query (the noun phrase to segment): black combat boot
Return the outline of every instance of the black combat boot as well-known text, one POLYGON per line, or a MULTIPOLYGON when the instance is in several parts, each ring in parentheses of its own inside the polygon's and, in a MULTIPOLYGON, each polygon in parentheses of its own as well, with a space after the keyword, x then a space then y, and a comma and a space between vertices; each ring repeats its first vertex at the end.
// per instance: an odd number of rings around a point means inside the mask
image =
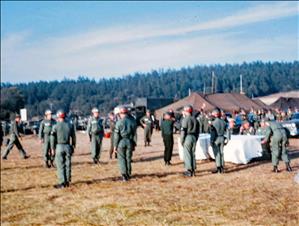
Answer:
POLYGON ((273 168, 272 172, 279 173, 278 167, 277 166, 273 166, 273 168))
POLYGON ((44 164, 45 169, 46 168, 50 168, 51 167, 48 161, 45 161, 44 164))
POLYGON ((193 174, 191 170, 189 170, 183 173, 183 175, 187 177, 192 177, 193 174))
POLYGON ((54 188, 59 189, 65 188, 65 183, 61 183, 63 184, 58 184, 53 186, 54 188))
POLYGON ((94 164, 98 164, 98 160, 95 158, 94 157, 93 162, 94 164))
POLYGON ((51 167, 55 168, 54 161, 55 160, 52 160, 50 161, 51 167))
POLYGON ((25 159, 31 158, 30 157, 30 155, 26 155, 22 158, 25 159))
POLYGON ((286 164, 286 170, 289 172, 293 171, 292 170, 292 169, 289 162, 284 164, 286 164))
POLYGON ((192 176, 196 177, 195 176, 195 170, 192 171, 192 176))
POLYGON ((224 174, 225 172, 223 165, 221 168, 221 173, 224 174))
POLYGON ((126 174, 122 174, 122 180, 123 182, 127 182, 128 180, 127 175, 126 174))
POLYGON ((70 183, 69 182, 65 182, 64 187, 69 187, 70 185, 70 183))
POLYGON ((7 160, 7 156, 3 156, 2 159, 3 160, 7 160))
POLYGON ((217 173, 221 173, 221 167, 217 167, 217 169, 211 172, 214 174, 217 173))

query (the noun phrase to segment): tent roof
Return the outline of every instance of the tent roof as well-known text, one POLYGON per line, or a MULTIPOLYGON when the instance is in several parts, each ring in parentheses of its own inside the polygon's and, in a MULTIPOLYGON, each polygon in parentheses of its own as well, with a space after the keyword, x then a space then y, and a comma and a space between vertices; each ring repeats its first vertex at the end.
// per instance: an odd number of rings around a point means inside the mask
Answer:
POLYGON ((177 111, 181 111, 184 106, 188 104, 192 105, 194 109, 194 110, 199 111, 202 109, 204 104, 205 104, 205 106, 204 110, 206 111, 210 111, 214 109, 215 107, 215 106, 206 100, 203 95, 195 92, 194 91, 191 95, 184 98, 175 102, 160 109, 156 111, 156 115, 158 118, 162 117, 163 113, 164 113, 169 110, 167 109, 172 109, 176 112, 177 111))
POLYGON ((253 100, 242 94, 238 93, 217 93, 215 94, 210 94, 205 96, 205 99, 214 105, 226 111, 232 111, 237 110, 241 108, 248 111, 252 108, 255 109, 259 109, 264 108, 253 101, 253 100))
POLYGON ((299 105, 299 98, 294 98, 280 97, 280 98, 270 105, 273 108, 279 108, 285 110, 290 107, 292 108, 297 107, 298 109, 299 105))

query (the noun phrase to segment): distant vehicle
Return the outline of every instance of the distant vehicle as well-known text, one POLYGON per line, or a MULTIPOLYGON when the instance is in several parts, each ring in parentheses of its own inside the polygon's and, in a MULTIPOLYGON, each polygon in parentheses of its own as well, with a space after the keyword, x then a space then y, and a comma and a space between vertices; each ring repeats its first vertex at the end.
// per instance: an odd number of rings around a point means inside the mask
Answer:
POLYGON ((282 121, 282 126, 288 130, 290 136, 293 137, 299 137, 299 113, 294 113, 291 118, 290 120, 283 122, 282 121))
POLYGON ((23 132, 25 135, 30 134, 38 134, 41 121, 41 120, 37 121, 30 121, 25 124, 23 124, 23 132))

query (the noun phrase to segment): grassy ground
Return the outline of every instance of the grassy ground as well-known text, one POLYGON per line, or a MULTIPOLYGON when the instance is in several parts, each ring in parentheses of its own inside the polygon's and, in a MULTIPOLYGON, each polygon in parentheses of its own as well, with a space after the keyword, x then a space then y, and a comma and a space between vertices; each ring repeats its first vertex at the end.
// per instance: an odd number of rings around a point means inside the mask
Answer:
MULTIPOLYGON (((88 137, 84 134, 78 133, 78 145, 73 160, 72 186, 66 189, 56 190, 51 187, 56 183, 56 169, 46 169, 42 167, 41 148, 36 137, 30 136, 23 138, 23 145, 31 156, 29 160, 21 160, 16 149, 8 156, 9 160, 5 161, 1 160, 1 225, 130 225, 257 225, 299 225, 299 185, 294 183, 294 175, 299 171, 299 139, 291 141, 291 155, 294 172, 288 173, 284 171, 278 174, 271 173, 271 163, 263 161, 242 165, 226 164, 227 173, 223 175, 216 175, 209 173, 214 167, 214 162, 206 161, 198 162, 197 176, 193 178, 186 178, 182 177, 183 165, 178 156, 176 143, 172 166, 164 166, 163 159, 163 147, 159 132, 154 132, 152 146, 144 149, 141 138, 133 158, 133 179, 127 183, 120 182, 117 161, 108 159, 109 140, 105 139, 101 158, 102 162, 99 166, 91 164, 88 137)), ((285 165, 281 162, 279 168, 285 170, 285 165)), ((139 138, 143 132, 139 129, 139 138)))

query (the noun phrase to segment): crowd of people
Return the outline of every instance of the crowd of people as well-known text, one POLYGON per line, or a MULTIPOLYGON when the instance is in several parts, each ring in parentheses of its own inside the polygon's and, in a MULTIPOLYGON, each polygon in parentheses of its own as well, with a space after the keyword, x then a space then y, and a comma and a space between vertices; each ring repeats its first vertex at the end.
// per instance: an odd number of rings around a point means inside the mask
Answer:
MULTIPOLYGON (((180 141, 183 147, 185 172, 183 176, 190 177, 195 176, 196 170, 195 147, 200 133, 209 133, 211 136, 210 143, 214 152, 216 168, 212 173, 225 173, 224 162, 224 155, 223 150, 232 135, 238 134, 243 135, 253 135, 258 134, 264 137, 261 143, 264 153, 272 156, 273 172, 279 172, 278 165, 280 155, 285 163, 287 171, 292 171, 287 149, 288 142, 288 138, 286 130, 280 123, 291 118, 293 113, 298 112, 298 109, 290 109, 286 112, 278 109, 274 111, 252 110, 248 113, 244 110, 236 111, 232 114, 228 114, 217 108, 210 112, 206 112, 202 109, 196 112, 191 105, 186 105, 181 112, 180 123, 180 141)), ((111 142, 109 152, 110 159, 117 158, 122 181, 128 181, 132 176, 132 169, 131 165, 133 152, 136 148, 137 144, 137 120, 132 116, 127 108, 123 105, 115 115, 112 111, 104 121, 96 107, 91 110, 92 114, 88 122, 87 128, 87 132, 90 142, 90 147, 91 157, 94 164, 99 164, 101 155, 102 145, 102 141, 105 136, 110 137, 111 142), (109 132, 105 131, 105 125, 107 124, 106 119, 109 125, 109 132)), ((59 188, 69 187, 71 180, 72 156, 76 147, 76 127, 66 119, 66 114, 63 110, 59 110, 56 115, 56 121, 52 117, 52 112, 46 109, 44 118, 40 125, 38 136, 42 145, 44 165, 48 168, 56 166, 57 170, 58 182, 54 187, 59 188)), ((174 142, 174 128, 177 118, 173 110, 169 109, 163 116, 160 122, 161 135, 164 143, 164 159, 165 165, 171 165, 171 161, 174 142)), ((23 158, 26 159, 30 157, 23 148, 20 141, 21 137, 18 129, 21 119, 20 115, 17 114, 11 125, 9 142, 2 156, 2 160, 7 160, 8 155, 15 145, 23 158)), ((155 125, 155 119, 151 113, 151 111, 147 111, 144 117, 140 118, 140 124, 144 130, 144 146, 150 146, 153 129, 155 125)))

